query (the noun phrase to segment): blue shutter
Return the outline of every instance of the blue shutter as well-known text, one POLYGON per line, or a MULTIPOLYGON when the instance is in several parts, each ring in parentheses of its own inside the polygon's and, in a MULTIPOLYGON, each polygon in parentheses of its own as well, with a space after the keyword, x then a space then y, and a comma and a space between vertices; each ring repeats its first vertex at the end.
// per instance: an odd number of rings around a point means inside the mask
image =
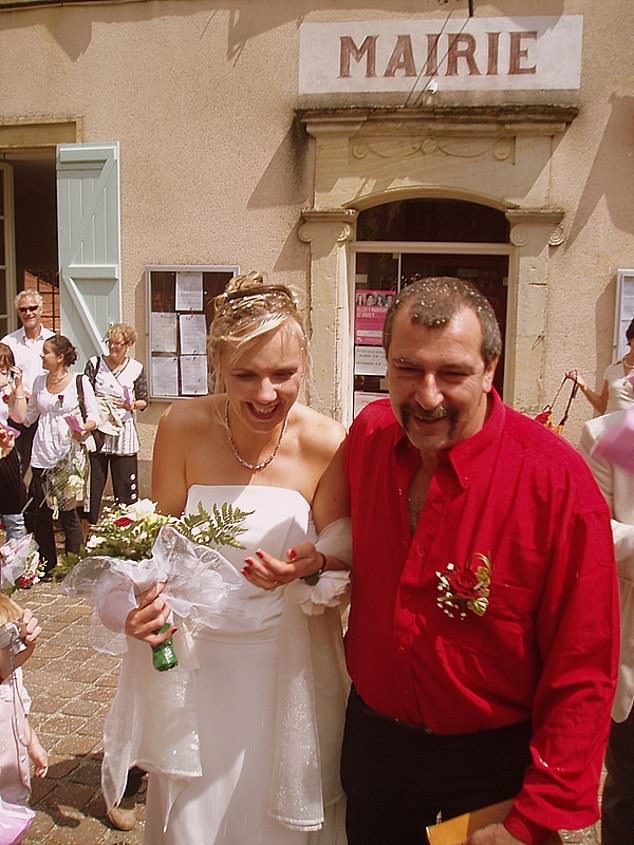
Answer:
POLYGON ((108 325, 121 319, 120 229, 119 222, 119 145, 115 143, 95 145, 60 145, 57 149, 57 187, 61 330, 77 347, 81 366, 89 356, 101 354, 104 348, 103 341, 108 325))

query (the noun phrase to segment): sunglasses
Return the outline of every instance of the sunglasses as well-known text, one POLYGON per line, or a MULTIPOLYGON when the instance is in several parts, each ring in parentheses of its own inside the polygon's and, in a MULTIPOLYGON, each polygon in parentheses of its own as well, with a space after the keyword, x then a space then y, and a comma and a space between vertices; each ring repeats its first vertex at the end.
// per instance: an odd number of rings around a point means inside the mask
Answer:
POLYGON ((30 305, 32 306, 19 307, 19 312, 23 313, 32 312, 36 311, 39 307, 38 305, 30 305))

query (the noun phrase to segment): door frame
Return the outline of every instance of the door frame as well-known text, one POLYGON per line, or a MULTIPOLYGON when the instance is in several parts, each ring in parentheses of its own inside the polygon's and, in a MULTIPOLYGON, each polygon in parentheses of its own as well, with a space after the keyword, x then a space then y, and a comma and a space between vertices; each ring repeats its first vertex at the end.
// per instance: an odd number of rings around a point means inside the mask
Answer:
MULTIPOLYGON (((349 244, 350 258, 350 270, 348 284, 350 303, 354 302, 355 293, 356 257, 358 253, 388 253, 399 256, 399 270, 396 278, 401 279, 400 259, 403 254, 468 255, 505 256, 508 260, 507 295, 505 321, 505 335, 503 339, 504 348, 508 350, 507 339, 512 333, 509 329, 516 307, 515 296, 517 273, 517 263, 513 260, 515 249, 511 243, 453 242, 365 241, 353 241, 349 244)), ((351 306, 349 310, 350 317, 349 336, 351 340, 349 352, 348 371, 352 373, 352 383, 349 387, 352 400, 354 396, 354 315, 355 309, 351 306)), ((505 357, 503 389, 505 395, 512 385, 510 355, 505 357)))
POLYGON ((3 266, 5 273, 6 315, 0 314, 0 318, 6 318, 6 334, 17 327, 17 316, 14 304, 15 297, 17 292, 16 287, 15 225, 15 208, 13 168, 9 161, 0 161, 0 169, 3 173, 2 186, 3 193, 2 206, 4 213, 0 217, 2 228, 1 234, 4 241, 4 262, 3 266))

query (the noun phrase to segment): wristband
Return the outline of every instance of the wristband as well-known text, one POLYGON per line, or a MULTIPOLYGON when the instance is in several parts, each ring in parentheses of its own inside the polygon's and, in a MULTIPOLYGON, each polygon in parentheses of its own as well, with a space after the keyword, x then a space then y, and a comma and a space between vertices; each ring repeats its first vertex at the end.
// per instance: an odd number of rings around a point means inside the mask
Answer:
POLYGON ((325 554, 321 551, 317 551, 321 558, 322 563, 319 569, 313 573, 307 576, 302 577, 301 579, 310 586, 315 586, 319 581, 326 568, 327 564, 327 558, 325 554))

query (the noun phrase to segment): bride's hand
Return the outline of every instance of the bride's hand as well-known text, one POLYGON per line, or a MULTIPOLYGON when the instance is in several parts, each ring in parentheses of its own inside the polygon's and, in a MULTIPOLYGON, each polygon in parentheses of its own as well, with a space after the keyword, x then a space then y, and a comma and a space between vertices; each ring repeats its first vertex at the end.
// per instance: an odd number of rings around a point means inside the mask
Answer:
POLYGON ((305 578, 322 571, 326 563, 324 555, 316 549, 315 545, 311 543, 302 543, 288 550, 286 561, 279 560, 260 549, 256 550, 256 558, 246 558, 242 573, 248 581, 254 585, 266 590, 272 590, 300 578, 305 578))
POLYGON ((162 644, 175 633, 176 627, 171 627, 161 635, 156 633, 166 622, 170 613, 170 609, 160 595, 165 587, 165 583, 159 583, 138 595, 138 606, 127 615, 125 628, 126 634, 146 642, 154 648, 162 644))

